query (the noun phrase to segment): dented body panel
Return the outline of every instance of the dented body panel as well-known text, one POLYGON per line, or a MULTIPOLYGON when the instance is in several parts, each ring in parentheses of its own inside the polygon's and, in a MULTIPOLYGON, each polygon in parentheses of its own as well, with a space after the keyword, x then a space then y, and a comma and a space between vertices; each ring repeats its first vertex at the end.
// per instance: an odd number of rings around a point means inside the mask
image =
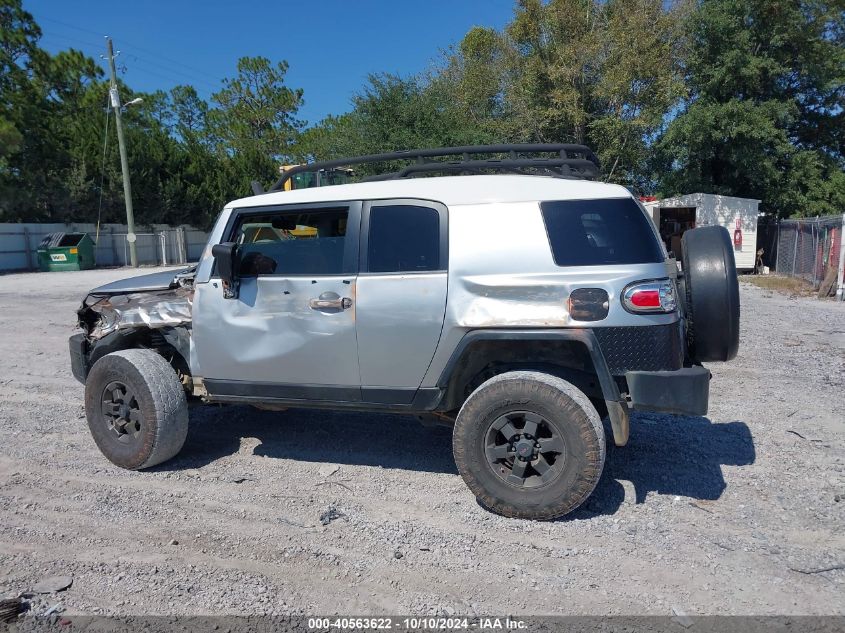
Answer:
POLYGON ((621 306, 621 292, 630 282, 666 277, 668 268, 665 262, 649 264, 557 267, 552 256, 538 201, 477 205, 464 205, 449 207, 450 248, 449 257, 449 294, 441 341, 423 381, 422 387, 432 387, 438 383, 453 351, 468 332, 501 327, 520 328, 645 327, 678 323, 679 313, 665 314, 633 315, 621 306), (596 323, 586 324, 571 317, 567 300, 574 288, 602 288, 607 292, 609 300, 607 317, 596 323))
POLYGON ((153 290, 145 292, 136 292, 106 296, 90 295, 84 300, 83 316, 89 311, 100 316, 89 331, 89 337, 93 340, 97 340, 114 331, 137 328, 157 329, 190 324, 192 320, 192 306, 193 290, 179 288, 171 290, 153 290))
POLYGON ((94 295, 113 295, 171 289, 179 285, 179 280, 184 278, 193 277, 196 265, 178 270, 168 270, 124 279, 109 283, 91 290, 89 294, 94 295))
POLYGON ((288 384, 323 384, 358 388, 360 380, 355 332, 355 304, 348 310, 315 310, 309 307, 308 301, 325 293, 334 293, 340 296, 355 296, 354 276, 308 277, 306 276, 244 278, 241 282, 238 300, 225 299, 217 281, 196 286, 196 310, 198 322, 194 324, 194 373, 207 379, 288 384))
POLYGON ((182 359, 177 362, 172 356, 171 360, 185 376, 190 374, 189 363, 193 309, 195 266, 176 271, 167 271, 120 280, 94 289, 85 298, 78 312, 78 323, 83 331, 81 339, 77 334, 72 340, 71 349, 74 360, 74 375, 83 382, 89 368, 102 356, 112 351, 138 346, 153 347, 166 345, 182 359))

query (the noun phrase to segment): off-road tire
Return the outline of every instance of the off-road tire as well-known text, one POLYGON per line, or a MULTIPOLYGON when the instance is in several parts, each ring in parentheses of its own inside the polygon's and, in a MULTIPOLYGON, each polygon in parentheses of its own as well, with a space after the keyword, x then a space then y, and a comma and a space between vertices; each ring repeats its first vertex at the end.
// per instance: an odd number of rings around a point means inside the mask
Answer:
POLYGON ((85 384, 85 406, 89 429, 100 451, 113 463, 123 468, 137 470, 152 467, 173 457, 181 450, 188 432, 188 409, 185 393, 172 366, 161 356, 152 350, 131 349, 111 353, 99 359, 91 369, 85 384), (106 387, 116 382, 126 385, 134 393, 140 414, 140 430, 132 441, 120 442, 113 430, 109 429, 104 412, 103 398, 106 387))
POLYGON ((467 399, 457 416, 453 436, 453 452, 458 469, 466 484, 486 508, 507 517, 541 520, 553 519, 570 513, 585 501, 596 487, 603 469, 606 447, 604 429, 598 413, 585 394, 567 381, 548 374, 532 371, 515 371, 498 375, 481 384, 467 399), (551 481, 536 488, 522 488, 511 485, 497 475, 487 457, 484 446, 492 424, 503 415, 514 411, 526 411, 539 415, 559 432, 565 444, 564 459, 561 472, 551 481))
POLYGON ((682 266, 684 273, 682 296, 684 301, 688 352, 691 359, 697 362, 726 361, 735 358, 739 346, 740 304, 738 280, 732 243, 728 231, 720 226, 706 226, 685 231, 682 238, 682 266))

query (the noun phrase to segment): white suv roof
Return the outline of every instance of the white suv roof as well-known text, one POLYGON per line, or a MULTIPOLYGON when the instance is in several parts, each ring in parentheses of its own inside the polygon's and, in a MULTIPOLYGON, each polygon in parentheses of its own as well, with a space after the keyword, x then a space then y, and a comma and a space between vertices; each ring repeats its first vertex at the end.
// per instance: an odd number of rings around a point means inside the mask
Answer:
POLYGON ((627 189, 619 185, 583 180, 531 175, 465 175, 401 179, 319 187, 298 190, 274 192, 235 200, 226 206, 234 208, 301 203, 402 198, 413 198, 437 201, 449 206, 501 202, 514 202, 575 199, 620 198, 632 197, 627 189))

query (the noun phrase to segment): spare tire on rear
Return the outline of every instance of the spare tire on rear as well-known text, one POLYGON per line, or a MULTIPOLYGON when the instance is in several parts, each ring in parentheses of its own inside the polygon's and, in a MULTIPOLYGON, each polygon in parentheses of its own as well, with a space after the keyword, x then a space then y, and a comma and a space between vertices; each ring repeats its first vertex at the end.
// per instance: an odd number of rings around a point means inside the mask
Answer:
POLYGON ((740 308, 738 281, 732 243, 728 231, 720 226, 706 226, 685 231, 682 238, 682 263, 684 275, 687 338, 690 358, 695 362, 726 361, 733 359, 738 352, 740 308))

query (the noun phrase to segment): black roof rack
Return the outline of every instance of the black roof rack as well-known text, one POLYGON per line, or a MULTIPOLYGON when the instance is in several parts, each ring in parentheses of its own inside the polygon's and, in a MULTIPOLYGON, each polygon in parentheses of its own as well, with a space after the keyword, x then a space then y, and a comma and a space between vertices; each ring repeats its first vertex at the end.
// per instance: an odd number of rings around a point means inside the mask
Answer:
POLYGON ((598 176, 599 160, 587 146, 571 144, 523 144, 481 145, 409 150, 309 163, 286 170, 269 191, 281 191, 288 180, 298 173, 310 172, 362 164, 395 161, 410 161, 409 165, 398 171, 375 175, 364 179, 366 181, 400 179, 423 173, 450 172, 467 173, 478 173, 492 170, 519 173, 528 169, 542 169, 553 175, 566 178, 594 178, 598 176), (501 158, 474 159, 470 157, 481 154, 506 154, 501 158), (527 157, 526 154, 546 154, 555 153, 557 157, 527 157), (425 159, 459 156, 458 160, 440 160, 429 161, 425 159))

